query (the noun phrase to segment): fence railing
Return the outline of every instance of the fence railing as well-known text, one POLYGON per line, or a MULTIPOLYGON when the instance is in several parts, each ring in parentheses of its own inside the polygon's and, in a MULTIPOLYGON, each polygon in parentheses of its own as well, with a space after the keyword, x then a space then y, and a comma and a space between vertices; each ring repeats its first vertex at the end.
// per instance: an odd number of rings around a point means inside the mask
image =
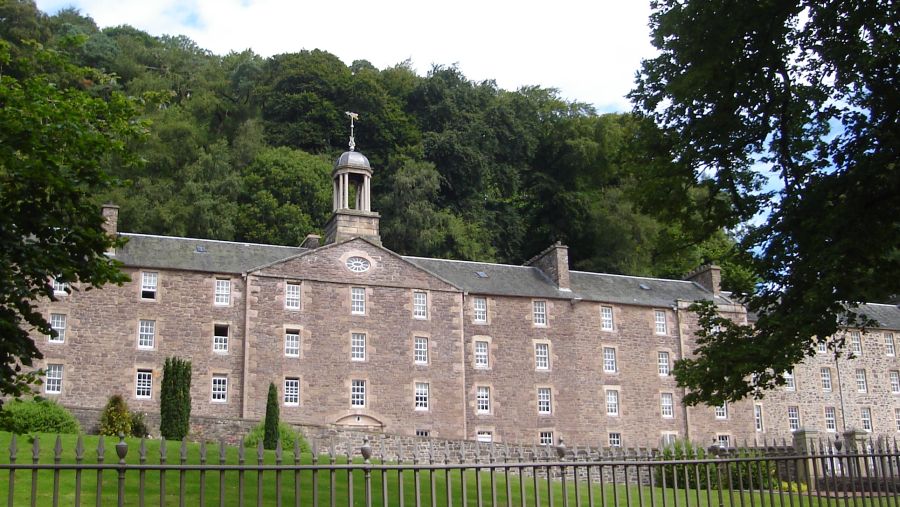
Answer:
POLYGON ((756 506, 857 505, 900 506, 900 456, 896 442, 870 441, 841 448, 830 442, 808 442, 803 452, 768 453, 763 449, 708 449, 703 459, 659 450, 646 450, 614 455, 573 450, 561 446, 525 449, 512 447, 483 459, 477 452, 474 460, 465 460, 466 453, 431 452, 426 459, 382 455, 365 442, 353 454, 302 452, 299 443, 287 452, 279 446, 274 452, 240 447, 145 440, 131 446, 122 438, 108 448, 102 436, 92 452, 85 450, 84 437, 77 437, 73 451, 64 452, 61 436, 52 448, 41 447, 40 438, 10 437, 8 463, 1 463, 0 495, 6 495, 8 506, 80 505, 195 505, 242 506, 246 505, 341 506, 441 506, 600 507, 630 505, 655 507, 710 506, 756 506))

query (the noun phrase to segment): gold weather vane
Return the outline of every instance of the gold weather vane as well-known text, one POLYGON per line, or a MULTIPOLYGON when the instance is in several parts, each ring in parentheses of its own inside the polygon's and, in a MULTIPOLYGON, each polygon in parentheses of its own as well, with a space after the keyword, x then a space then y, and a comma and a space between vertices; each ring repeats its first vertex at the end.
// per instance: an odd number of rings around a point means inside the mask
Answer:
POLYGON ((349 140, 349 147, 350 151, 355 151, 354 126, 354 121, 359 119, 358 113, 347 111, 346 110, 345 114, 350 117, 351 122, 350 126, 351 128, 349 140))

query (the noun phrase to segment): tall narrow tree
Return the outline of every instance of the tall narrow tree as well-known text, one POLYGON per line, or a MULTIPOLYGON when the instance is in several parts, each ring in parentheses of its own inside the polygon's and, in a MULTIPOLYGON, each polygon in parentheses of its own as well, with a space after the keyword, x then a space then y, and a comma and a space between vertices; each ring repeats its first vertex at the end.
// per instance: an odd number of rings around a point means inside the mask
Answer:
POLYGON ((269 449, 275 449, 279 438, 279 423, 280 415, 279 410, 277 389, 273 383, 270 383, 267 400, 265 419, 264 448, 269 449))
POLYGON ((164 438, 178 440, 183 438, 189 433, 191 405, 190 393, 191 377, 191 362, 175 357, 166 359, 163 372, 160 412, 161 419, 160 426, 160 433, 164 438))

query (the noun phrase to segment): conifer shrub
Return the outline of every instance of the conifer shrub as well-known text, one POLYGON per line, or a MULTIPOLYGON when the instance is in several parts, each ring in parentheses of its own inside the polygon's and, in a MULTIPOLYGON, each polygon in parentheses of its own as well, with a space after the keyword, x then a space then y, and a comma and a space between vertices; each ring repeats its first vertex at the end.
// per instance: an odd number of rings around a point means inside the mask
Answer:
POLYGON ((160 433, 164 438, 172 440, 179 440, 185 437, 189 432, 191 405, 190 391, 191 379, 191 362, 176 357, 166 358, 163 371, 160 406, 160 433))
POLYGON ((0 412, 0 430, 20 434, 35 433, 39 432, 65 434, 75 434, 80 432, 80 426, 76 418, 66 409, 53 401, 45 399, 38 399, 26 400, 14 399, 4 403, 0 412))
POLYGON ((99 431, 101 435, 114 436, 121 434, 127 435, 131 435, 132 429, 131 415, 128 408, 127 404, 121 395, 117 394, 110 397, 107 404, 101 413, 99 431))
MULTIPOLYGON (((310 447, 303 435, 294 430, 289 424, 279 422, 278 427, 279 439, 284 450, 291 453, 297 440, 298 441, 301 452, 306 453, 310 452, 310 447)), ((260 440, 264 438, 265 428, 264 423, 260 423, 253 428, 244 438, 244 446, 248 448, 256 448, 260 440)))
POLYGON ((275 449, 279 438, 279 430, 280 414, 279 409, 277 388, 275 387, 274 383, 270 383, 268 393, 265 418, 264 423, 264 449, 275 449))

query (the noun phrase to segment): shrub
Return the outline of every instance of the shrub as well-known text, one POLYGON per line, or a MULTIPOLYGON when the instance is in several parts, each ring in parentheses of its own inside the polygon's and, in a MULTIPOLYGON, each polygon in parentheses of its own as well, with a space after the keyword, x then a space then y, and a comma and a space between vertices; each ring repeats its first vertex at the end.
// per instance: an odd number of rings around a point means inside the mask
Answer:
POLYGON ((0 429, 18 434, 22 434, 39 432, 71 434, 80 433, 80 425, 73 415, 63 407, 53 401, 44 399, 36 399, 25 401, 15 399, 4 403, 0 412, 0 429))
POLYGON ((277 389, 273 383, 270 383, 268 393, 264 426, 264 449, 275 449, 279 438, 280 422, 280 418, 277 389))
MULTIPOLYGON (((294 449, 295 440, 299 440, 301 452, 310 452, 310 448, 303 435, 297 432, 289 425, 285 423, 278 423, 279 439, 284 450, 290 452, 294 449)), ((244 440, 245 447, 256 448, 260 439, 264 438, 265 427, 262 422, 251 430, 247 435, 244 440)))
POLYGON ((131 435, 137 437, 142 438, 149 435, 149 428, 146 423, 145 414, 137 411, 130 412, 131 426, 131 435))
POLYGON ((185 437, 189 431, 191 404, 190 394, 191 374, 191 362, 174 357, 165 359, 161 391, 160 412, 161 419, 160 426, 160 433, 165 439, 179 440, 185 437))
POLYGON ((121 434, 130 435, 132 430, 131 418, 127 404, 121 395, 116 394, 110 397, 108 402, 101 414, 99 431, 101 435, 114 436, 121 434))
MULTIPOLYGON (((702 468, 698 470, 696 465, 665 465, 655 477, 657 486, 662 486, 664 478, 666 488, 674 488, 676 484, 680 488, 688 487, 692 489, 708 487, 707 475, 702 468)), ((687 439, 678 439, 671 446, 667 446, 659 457, 662 461, 683 460, 701 460, 711 458, 703 447, 695 445, 687 439)), ((716 481, 716 476, 713 472, 710 477, 714 485, 716 481)))

